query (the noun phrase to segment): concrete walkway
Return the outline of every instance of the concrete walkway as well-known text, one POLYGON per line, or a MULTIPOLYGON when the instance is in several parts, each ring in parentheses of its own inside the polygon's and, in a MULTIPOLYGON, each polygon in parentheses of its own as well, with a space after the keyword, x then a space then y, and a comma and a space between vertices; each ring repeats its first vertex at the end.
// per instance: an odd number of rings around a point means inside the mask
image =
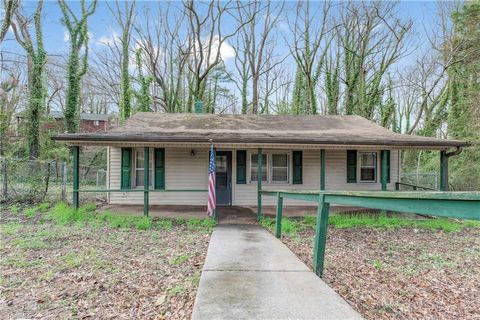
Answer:
POLYGON ((201 277, 193 312, 192 319, 330 319, 361 319, 360 315, 355 311, 337 294, 312 272, 279 240, 257 225, 240 225, 218 225, 212 235, 209 246, 206 260, 201 277))

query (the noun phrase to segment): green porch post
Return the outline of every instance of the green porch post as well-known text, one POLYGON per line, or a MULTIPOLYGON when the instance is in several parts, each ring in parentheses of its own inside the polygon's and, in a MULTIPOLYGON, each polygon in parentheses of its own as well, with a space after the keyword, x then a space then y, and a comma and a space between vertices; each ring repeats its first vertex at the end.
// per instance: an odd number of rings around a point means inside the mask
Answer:
POLYGON ((326 165, 325 154, 325 149, 321 149, 320 152, 320 190, 325 190, 325 176, 326 168, 325 170, 326 165))
POLYGON ((448 191, 448 159, 447 152, 445 151, 441 151, 440 154, 440 190, 444 191, 448 191))
POLYGON ((144 216, 148 216, 149 204, 149 158, 150 160, 149 153, 149 148, 145 146, 144 151, 144 216))
POLYGON ((317 216, 316 227, 316 231, 314 243, 314 250, 313 261, 314 271, 319 277, 323 277, 324 260, 326 244, 327 234, 328 221, 329 209, 329 203, 325 202, 325 194, 320 194, 318 202, 317 216))
POLYGON ((278 238, 282 237, 281 236, 281 227, 283 208, 283 197, 280 192, 279 194, 278 192, 277 210, 276 217, 276 229, 275 236, 278 238))
POLYGON ((257 174, 257 221, 260 221, 262 217, 262 211, 261 206, 262 198, 261 200, 262 180, 262 163, 263 157, 262 152, 262 148, 258 148, 257 161, 257 169, 258 173, 257 174))
POLYGON ((73 156, 73 195, 72 202, 74 209, 78 209, 79 207, 79 159, 80 147, 78 146, 73 146, 72 150, 73 156))
POLYGON ((388 152, 385 150, 381 150, 381 187, 382 191, 387 191, 387 187, 388 169, 388 157, 387 159, 388 152))

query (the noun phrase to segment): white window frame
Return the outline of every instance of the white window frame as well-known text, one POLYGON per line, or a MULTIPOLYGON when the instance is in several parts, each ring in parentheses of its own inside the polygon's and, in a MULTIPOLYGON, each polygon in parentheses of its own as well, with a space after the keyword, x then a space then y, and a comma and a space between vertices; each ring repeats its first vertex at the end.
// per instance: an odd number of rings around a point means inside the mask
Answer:
MULTIPOLYGON (((143 189, 144 185, 138 186, 136 184, 137 171, 141 170, 142 172, 144 169, 144 167, 140 168, 137 168, 137 152, 144 154, 144 148, 134 148, 133 151, 133 170, 132 175, 133 173, 132 181, 134 188, 139 189, 143 189)), ((149 189, 153 189, 154 176, 154 172, 153 168, 154 160, 153 149, 149 147, 149 169, 152 173, 152 177, 149 182, 149 189)))
MULTIPOLYGON (((290 152, 272 152, 270 158, 270 170, 268 179, 271 184, 289 184, 290 182, 290 172, 291 160, 291 156, 290 152), (287 157, 287 180, 285 181, 273 181, 273 168, 274 170, 273 163, 273 156, 275 155, 286 155, 287 157)), ((278 168, 284 168, 282 167, 275 167, 278 168)))
MULTIPOLYGON (((292 156, 291 151, 276 151, 272 152, 263 152, 262 154, 266 156, 267 174, 267 180, 262 180, 262 183, 268 184, 283 185, 288 185, 292 183, 291 174, 292 160, 292 156), (287 154, 287 181, 282 182, 278 181, 274 182, 273 179, 273 159, 272 154, 287 154)), ((250 184, 254 184, 258 182, 252 179, 252 157, 258 153, 250 150, 247 154, 247 158, 248 164, 247 163, 248 174, 248 180, 250 184)), ((266 163, 262 163, 262 167, 264 167, 266 163)))
POLYGON ((94 120, 94 126, 96 127, 100 125, 100 121, 98 120, 94 120))
MULTIPOLYGON (((266 163, 263 163, 262 161, 262 171, 263 169, 263 168, 266 164, 266 169, 267 173, 266 176, 266 180, 263 180, 262 178, 262 183, 269 183, 269 157, 268 153, 262 153, 262 158, 264 154, 266 157, 266 163)), ((252 168, 255 166, 252 166, 253 161, 252 160, 253 156, 258 154, 259 153, 251 152, 249 158, 249 179, 250 183, 257 183, 257 180, 252 180, 252 168)))
POLYGON ((358 172, 359 182, 362 183, 376 183, 378 179, 378 152, 376 151, 358 151, 357 156, 358 161, 359 159, 358 172), (374 166, 363 166, 362 163, 362 154, 374 154, 375 157, 375 161, 374 166), (374 180, 362 180, 362 173, 361 175, 362 168, 365 168, 374 169, 374 180))

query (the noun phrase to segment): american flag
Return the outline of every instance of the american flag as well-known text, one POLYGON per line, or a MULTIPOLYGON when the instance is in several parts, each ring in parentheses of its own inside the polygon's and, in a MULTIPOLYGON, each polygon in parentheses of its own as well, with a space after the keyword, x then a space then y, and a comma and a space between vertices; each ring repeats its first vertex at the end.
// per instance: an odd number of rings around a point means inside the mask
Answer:
POLYGON ((208 216, 212 217, 214 215, 216 206, 215 182, 215 151, 212 144, 210 154, 209 168, 208 189, 208 197, 207 212, 208 216))

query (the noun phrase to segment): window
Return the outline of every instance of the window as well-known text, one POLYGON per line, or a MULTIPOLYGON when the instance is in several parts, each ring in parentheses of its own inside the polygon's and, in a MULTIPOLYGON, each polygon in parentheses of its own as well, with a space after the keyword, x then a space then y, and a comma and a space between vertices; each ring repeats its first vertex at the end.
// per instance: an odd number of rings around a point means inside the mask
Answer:
POLYGON ((271 179, 272 183, 288 183, 288 166, 289 168, 288 154, 272 154, 272 170, 271 179))
MULTIPOLYGON (((135 149, 135 186, 138 187, 143 187, 144 185, 144 150, 143 148, 141 149, 135 149)), ((150 157, 149 162, 149 187, 153 186, 153 152, 149 152, 150 157)))
MULTIPOLYGON (((257 159, 258 161, 258 155, 256 154, 252 154, 251 157, 251 181, 258 181, 258 164, 257 159)), ((267 181, 268 165, 267 158, 267 154, 262 154, 262 181, 268 182, 267 181)))
POLYGON ((99 120, 94 120, 94 126, 99 126, 100 122, 99 124, 99 120))
POLYGON ((361 152, 360 155, 360 181, 363 182, 376 182, 377 157, 377 153, 375 152, 361 152))

